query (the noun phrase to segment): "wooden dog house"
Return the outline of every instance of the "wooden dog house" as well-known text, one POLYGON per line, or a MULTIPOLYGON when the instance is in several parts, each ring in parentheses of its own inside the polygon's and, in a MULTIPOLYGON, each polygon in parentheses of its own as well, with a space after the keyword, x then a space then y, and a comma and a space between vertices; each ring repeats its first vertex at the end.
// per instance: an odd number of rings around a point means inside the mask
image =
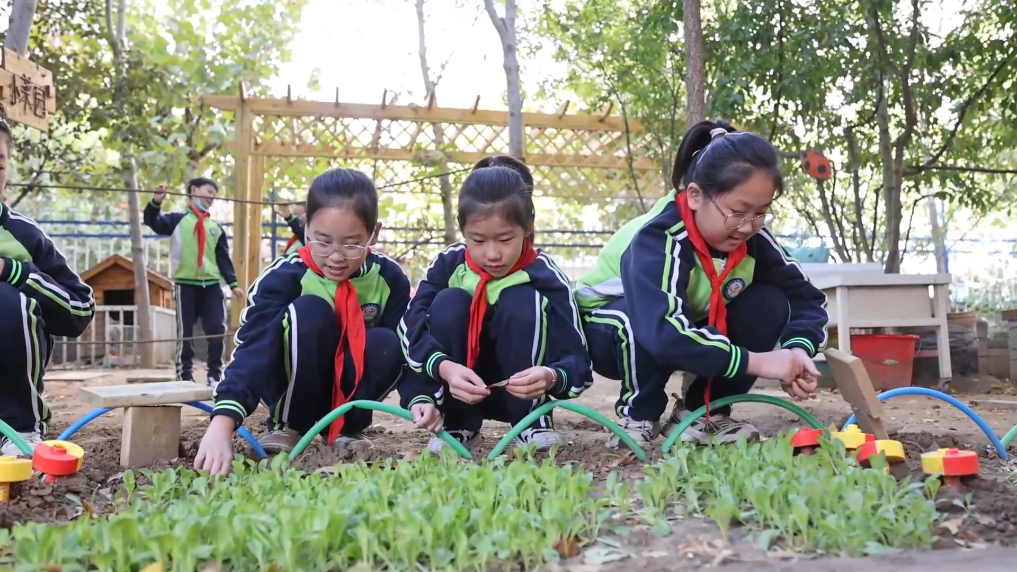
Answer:
MULTIPOLYGON (((92 288, 96 306, 93 321, 78 339, 72 340, 56 337, 53 351, 53 364, 69 366, 97 365, 102 367, 137 364, 139 357, 134 340, 138 339, 136 320, 135 280, 132 260, 116 253, 93 266, 80 275, 82 280, 92 288)), ((152 316, 151 321, 154 338, 173 340, 176 336, 176 317, 174 298, 174 284, 166 277, 148 268, 147 275, 152 316)), ((176 342, 159 342, 154 344, 155 359, 159 363, 170 361, 175 354, 176 342)))
MULTIPOLYGON (((121 306, 136 305, 135 296, 135 279, 133 261, 119 254, 113 254, 90 268, 81 274, 81 279, 93 289, 96 306, 121 306)), ((174 284, 166 277, 150 269, 147 273, 151 306, 174 309, 174 284)))

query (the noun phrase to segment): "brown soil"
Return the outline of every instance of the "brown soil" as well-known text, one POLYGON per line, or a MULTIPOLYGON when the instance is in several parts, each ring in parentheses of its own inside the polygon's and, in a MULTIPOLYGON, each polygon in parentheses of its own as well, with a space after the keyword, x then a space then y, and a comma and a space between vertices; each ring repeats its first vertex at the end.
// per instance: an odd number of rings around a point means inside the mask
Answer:
MULTIPOLYGON (((601 555, 590 558, 580 557, 554 565, 550 569, 611 572, 641 568, 652 571, 697 569, 704 566, 719 566, 723 570, 838 572, 855 570, 945 572, 976 562, 982 572, 1013 569, 1017 550, 987 549, 966 556, 958 551, 908 554, 887 559, 836 559, 787 554, 776 549, 764 553, 736 529, 727 545, 712 522, 692 518, 673 521, 671 534, 660 538, 636 526, 630 536, 604 540, 617 543, 620 549, 597 544, 586 549, 601 555)), ((914 479, 922 480, 919 453, 942 447, 958 447, 981 452, 982 478, 965 482, 963 490, 940 489, 939 509, 946 515, 937 533, 942 537, 936 548, 1017 547, 1017 494, 1004 480, 1012 475, 1009 464, 998 460, 988 447, 987 441, 966 418, 949 408, 928 400, 903 398, 887 403, 887 425, 908 451, 907 468, 914 479)), ((47 484, 38 479, 12 487, 12 502, 0 508, 0 528, 28 521, 57 522, 72 519, 86 511, 100 514, 109 508, 123 475, 119 462, 121 416, 115 413, 91 423, 71 439, 87 451, 82 473, 47 484)), ((297 461, 298 468, 312 470, 354 460, 411 459, 426 445, 428 435, 416 431, 405 421, 377 413, 368 435, 375 448, 355 455, 339 453, 317 440, 297 461)), ((615 470, 632 479, 642 477, 642 465, 630 456, 608 451, 603 446, 608 434, 598 424, 570 413, 561 413, 557 425, 569 444, 558 452, 556 462, 581 465, 602 479, 615 470)), ((80 382, 48 385, 54 412, 54 434, 88 411, 73 395, 80 382)), ((148 468, 154 470, 192 464, 205 424, 205 414, 195 411, 185 413, 180 457, 148 468)), ((753 405, 739 406, 735 415, 749 419, 768 435, 801 423, 785 411, 753 405)), ((836 394, 826 394, 806 406, 824 424, 844 422, 846 407, 836 394)), ((582 403, 609 414, 616 389, 604 382, 582 398, 582 403)), ((482 459, 508 430, 507 424, 486 423, 482 444, 474 457, 482 459)), ((1000 435, 1017 421, 1017 412, 1005 410, 979 411, 1000 435)), ((260 414, 245 425, 257 435, 264 429, 264 417, 260 414)), ((235 450, 251 454, 244 440, 235 437, 235 450)), ((116 375, 84 383, 118 383, 116 375)), ((649 453, 648 463, 660 460, 659 448, 649 453)))

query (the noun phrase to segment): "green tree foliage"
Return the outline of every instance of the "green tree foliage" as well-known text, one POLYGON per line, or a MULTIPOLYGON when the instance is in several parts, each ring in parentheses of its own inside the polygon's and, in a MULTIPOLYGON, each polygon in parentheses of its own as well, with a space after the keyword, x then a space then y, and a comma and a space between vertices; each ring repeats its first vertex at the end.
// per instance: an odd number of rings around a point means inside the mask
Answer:
MULTIPOLYGON (((115 81, 112 50, 105 22, 104 3, 85 0, 52 0, 40 3, 30 45, 30 59, 55 72, 59 109, 52 120, 50 136, 27 134, 20 138, 17 156, 21 179, 60 183, 122 186, 118 158, 121 151, 137 156, 142 189, 161 183, 182 184, 183 178, 204 173, 228 181, 231 163, 223 160, 228 153, 216 154, 231 135, 231 116, 201 106, 203 95, 238 93, 239 83, 244 80, 252 93, 267 95, 267 83, 290 57, 288 46, 295 33, 305 0, 196 0, 173 0, 166 4, 149 0, 132 0, 127 7, 128 65, 125 89, 130 93, 124 108, 113 105, 115 81)), ((105 217, 124 200, 122 195, 90 195, 87 204, 94 205, 93 216, 105 217)), ((43 202, 52 206, 51 200, 62 195, 46 190, 43 202)))
MULTIPOLYGON (((1017 18, 1006 0, 976 0, 958 14, 940 14, 938 4, 921 0, 897 4, 882 0, 841 3, 801 3, 779 0, 770 3, 708 2, 702 6, 710 113, 770 137, 790 159, 807 149, 818 148, 834 161, 835 177, 823 183, 807 178, 788 163, 790 191, 782 223, 828 237, 839 259, 847 261, 883 261, 890 272, 899 269, 900 250, 914 206, 931 194, 983 211, 998 205, 999 188, 992 176, 953 169, 958 165, 1004 168, 1013 161, 1007 154, 1017 133, 1013 78, 1017 73, 1017 18), (953 26, 939 25, 947 17, 953 26)), ((650 119, 645 123, 665 166, 684 128, 682 124, 684 61, 680 53, 681 2, 670 0, 571 0, 545 6, 539 37, 555 47, 558 59, 571 63, 565 86, 591 103, 612 97, 625 102, 631 115, 650 119)))

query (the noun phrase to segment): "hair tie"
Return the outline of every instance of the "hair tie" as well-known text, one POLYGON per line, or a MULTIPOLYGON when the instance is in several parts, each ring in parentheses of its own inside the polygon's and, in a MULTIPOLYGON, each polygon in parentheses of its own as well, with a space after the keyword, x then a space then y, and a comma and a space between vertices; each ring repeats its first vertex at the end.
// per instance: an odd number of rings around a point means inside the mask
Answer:
POLYGON ((711 130, 710 133, 711 137, 711 141, 728 134, 728 131, 722 127, 718 127, 711 130))

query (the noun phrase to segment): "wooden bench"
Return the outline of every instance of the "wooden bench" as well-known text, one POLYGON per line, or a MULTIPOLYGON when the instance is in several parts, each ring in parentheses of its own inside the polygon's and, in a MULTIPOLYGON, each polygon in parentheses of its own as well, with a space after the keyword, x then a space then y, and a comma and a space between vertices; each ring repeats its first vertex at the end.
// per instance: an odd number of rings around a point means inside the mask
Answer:
POLYGON ((846 273, 822 275, 812 278, 812 283, 827 295, 830 326, 838 329, 838 349, 851 354, 851 329, 904 328, 928 327, 936 329, 940 385, 950 381, 952 373, 947 317, 949 310, 949 289, 951 278, 950 274, 909 275, 863 272, 844 272, 846 273))
POLYGON ((79 394, 88 405, 103 409, 125 408, 121 448, 121 467, 147 466, 157 461, 177 458, 179 449, 181 421, 181 403, 207 401, 213 398, 213 389, 190 382, 168 382, 79 388, 79 394))

